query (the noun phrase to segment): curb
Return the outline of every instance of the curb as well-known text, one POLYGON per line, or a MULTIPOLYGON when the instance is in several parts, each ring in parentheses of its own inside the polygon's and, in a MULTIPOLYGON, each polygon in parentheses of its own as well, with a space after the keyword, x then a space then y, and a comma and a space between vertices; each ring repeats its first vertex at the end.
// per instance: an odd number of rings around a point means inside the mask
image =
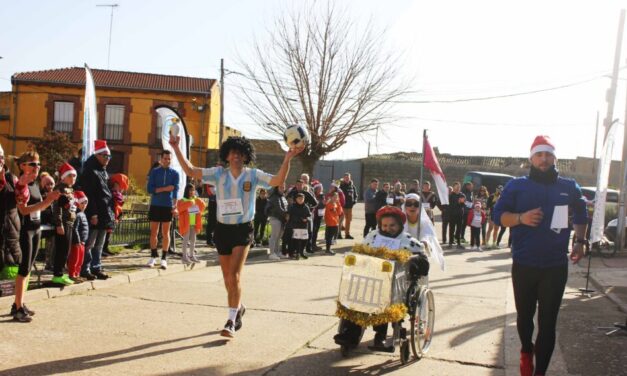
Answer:
MULTIPOLYGON (((140 269, 130 272, 116 274, 105 280, 97 280, 85 282, 80 284, 61 287, 50 287, 37 289, 27 292, 28 302, 33 302, 65 296, 81 294, 88 291, 105 289, 126 284, 131 284, 135 282, 178 273, 188 270, 197 270, 219 265, 218 259, 215 260, 205 261, 195 264, 193 268, 182 264, 175 264, 169 265, 167 270, 155 269, 140 269)), ((266 254, 268 250, 264 248, 249 249, 248 257, 266 254)), ((8 295, 10 296, 0 297, 0 306, 5 305, 10 306, 14 301, 14 295, 8 295)))
POLYGON ((627 302, 623 301, 619 295, 613 292, 613 286, 604 287, 595 277, 592 273, 590 276, 590 280, 597 290, 601 292, 606 296, 613 302, 615 303, 622 312, 627 314, 627 302))

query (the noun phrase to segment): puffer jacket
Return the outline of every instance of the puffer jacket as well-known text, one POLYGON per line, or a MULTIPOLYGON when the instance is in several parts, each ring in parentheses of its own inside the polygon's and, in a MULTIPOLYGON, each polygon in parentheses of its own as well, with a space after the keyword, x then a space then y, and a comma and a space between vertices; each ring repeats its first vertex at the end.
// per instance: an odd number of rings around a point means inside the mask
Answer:
POLYGON ((108 174, 104 167, 100 164, 95 155, 92 155, 85 161, 82 172, 76 185, 85 193, 89 201, 85 213, 89 222, 93 215, 98 217, 97 229, 113 229, 115 220, 114 211, 114 202, 112 194, 107 184, 108 180, 108 174))

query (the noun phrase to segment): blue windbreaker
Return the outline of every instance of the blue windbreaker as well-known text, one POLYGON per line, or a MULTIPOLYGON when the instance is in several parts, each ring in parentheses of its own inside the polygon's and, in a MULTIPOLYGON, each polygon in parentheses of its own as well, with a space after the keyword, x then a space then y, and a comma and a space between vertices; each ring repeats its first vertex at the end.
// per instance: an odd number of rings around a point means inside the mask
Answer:
POLYGON ((536 227, 521 225, 511 227, 513 260, 517 263, 528 266, 544 268, 564 265, 568 263, 567 254, 571 229, 562 229, 558 234, 550 228, 555 206, 568 205, 569 211, 573 215, 572 224, 587 224, 587 215, 586 206, 579 185, 572 179, 558 177, 556 182, 552 184, 543 184, 535 181, 526 176, 511 180, 505 187, 494 209, 494 220, 497 225, 501 226, 501 216, 504 212, 521 213, 540 207, 544 215, 541 223, 536 227))
POLYGON ((150 171, 147 187, 148 194, 151 194, 151 200, 150 205, 154 206, 173 207, 173 199, 178 198, 179 182, 180 178, 178 172, 170 167, 166 168, 163 168, 159 166, 150 171), (172 185, 175 187, 173 191, 167 192, 155 193, 156 189, 167 186, 172 185))

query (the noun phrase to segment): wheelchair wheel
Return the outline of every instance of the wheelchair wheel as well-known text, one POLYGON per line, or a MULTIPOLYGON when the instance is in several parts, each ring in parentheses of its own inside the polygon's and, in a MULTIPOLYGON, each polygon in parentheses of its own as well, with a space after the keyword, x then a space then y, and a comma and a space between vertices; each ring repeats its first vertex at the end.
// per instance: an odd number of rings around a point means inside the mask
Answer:
POLYGON ((410 331, 411 336, 410 340, 413 354, 416 358, 420 359, 424 354, 428 352, 431 342, 433 333, 435 314, 434 296, 431 290, 427 288, 420 290, 413 298, 417 303, 413 312, 410 312, 410 322, 411 326, 410 331))
POLYGON ((408 340, 407 342, 406 340, 401 342, 400 351, 400 360, 403 365, 408 363, 409 359, 410 352, 408 340))

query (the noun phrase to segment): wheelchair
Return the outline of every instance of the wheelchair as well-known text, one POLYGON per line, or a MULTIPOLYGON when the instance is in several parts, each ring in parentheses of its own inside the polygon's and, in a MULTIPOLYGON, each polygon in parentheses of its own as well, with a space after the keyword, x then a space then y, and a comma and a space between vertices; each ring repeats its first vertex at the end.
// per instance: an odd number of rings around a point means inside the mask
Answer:
MULTIPOLYGON (((429 350, 433 338, 435 315, 435 304, 433 292, 428 286, 428 276, 417 276, 411 267, 406 267, 402 265, 395 265, 392 286, 392 298, 389 303, 402 303, 406 308, 406 314, 400 320, 391 322, 393 333, 387 342, 392 343, 391 352, 399 351, 401 364, 407 364, 410 360, 410 350, 413 355, 415 361, 420 360, 429 350)), ((361 278, 361 284, 357 283, 360 279, 354 277, 355 273, 359 278, 358 272, 352 271, 349 279, 351 283, 348 289, 349 296, 354 292, 354 297, 367 299, 376 296, 376 291, 370 286, 377 286, 375 282, 361 278)), ((341 345, 340 350, 343 357, 348 357, 351 351, 358 346, 366 329, 362 327, 357 344, 353 346, 347 345, 341 345)), ((347 320, 341 319, 337 334, 344 333, 347 320)), ((339 292, 342 296, 342 285, 339 292)), ((384 262, 385 260, 377 259, 384 262)))

